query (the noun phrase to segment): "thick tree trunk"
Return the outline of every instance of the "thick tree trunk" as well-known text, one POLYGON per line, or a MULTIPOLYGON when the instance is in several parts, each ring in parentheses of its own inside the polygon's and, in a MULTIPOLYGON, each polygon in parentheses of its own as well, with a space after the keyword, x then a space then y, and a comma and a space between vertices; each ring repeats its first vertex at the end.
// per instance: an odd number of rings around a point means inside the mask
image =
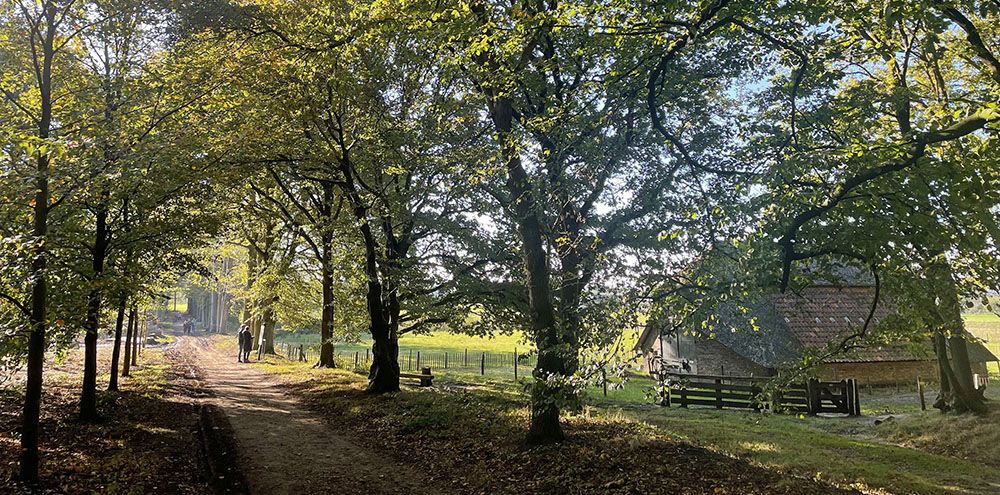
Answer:
POLYGON ((961 315, 961 304, 951 268, 942 256, 931 263, 927 271, 935 289, 936 314, 941 320, 935 333, 935 349, 938 354, 939 373, 948 380, 942 380, 942 393, 934 405, 943 411, 954 409, 957 413, 974 412, 979 413, 987 411, 983 397, 975 390, 965 337, 964 321, 961 315), (946 381, 951 396, 944 394, 946 381))
POLYGON ((108 391, 118 391, 118 383, 119 363, 121 358, 122 336, 127 303, 127 297, 123 294, 119 300, 115 325, 113 346, 108 391))
POLYGON ((137 312, 134 306, 130 309, 126 340, 124 343, 124 356, 121 376, 126 377, 130 376, 130 371, 132 360, 133 341, 135 340, 135 336, 137 325, 137 312))
POLYGON ((389 323, 383 304, 383 288, 379 280, 379 275, 377 271, 375 244, 368 223, 363 221, 361 228, 366 246, 366 269, 368 281, 368 286, 366 298, 370 324, 369 329, 373 339, 373 359, 369 374, 369 383, 367 389, 369 393, 381 393, 394 392, 399 390, 398 340, 389 323))
POLYGON ((366 305, 369 318, 369 331, 373 339, 372 354, 372 362, 369 373, 369 383, 366 390, 370 393, 378 394, 398 391, 400 369, 398 363, 398 337, 389 319, 378 263, 378 253, 377 244, 371 228, 367 208, 357 191, 351 164, 344 159, 341 163, 341 169, 344 176, 343 190, 352 208, 365 250, 365 273, 367 282, 366 305))
POLYGON ((390 337, 388 325, 381 328, 372 328, 373 344, 372 348, 373 359, 369 374, 368 392, 376 394, 399 391, 400 387, 400 368, 398 362, 398 340, 390 337))
POLYGON ((940 387, 938 395, 933 405, 933 407, 945 412, 950 411, 954 400, 951 384, 951 380, 949 371, 950 365, 948 358, 947 345, 947 340, 943 333, 938 331, 933 334, 933 343, 939 375, 940 387))
POLYGON ((490 111, 507 171, 507 187, 510 197, 514 198, 513 211, 521 242, 522 258, 526 270, 529 299, 531 327, 538 351, 538 361, 533 373, 535 380, 531 396, 532 408, 531 421, 527 441, 533 445, 561 441, 564 437, 559 421, 559 407, 555 400, 559 392, 550 388, 547 378, 554 375, 561 377, 567 374, 567 357, 575 358, 577 349, 569 342, 565 342, 557 323, 551 290, 550 274, 535 197, 529 178, 521 162, 518 148, 513 141, 512 130, 513 106, 507 97, 492 97, 490 111))
POLYGON ((93 285, 89 292, 86 318, 85 355, 83 374, 83 383, 80 404, 80 421, 92 421, 97 419, 96 394, 97 360, 97 345, 100 327, 100 317, 102 302, 102 288, 105 259, 108 247, 108 228, 107 224, 108 210, 106 200, 108 193, 106 185, 101 194, 102 202, 97 208, 95 226, 95 240, 92 252, 93 285))
POLYGON ((954 334, 947 340, 952 359, 952 363, 950 377, 952 382, 951 384, 955 401, 955 410, 960 413, 968 412, 983 413, 987 411, 983 397, 975 388, 971 366, 969 358, 967 344, 963 334, 954 334))

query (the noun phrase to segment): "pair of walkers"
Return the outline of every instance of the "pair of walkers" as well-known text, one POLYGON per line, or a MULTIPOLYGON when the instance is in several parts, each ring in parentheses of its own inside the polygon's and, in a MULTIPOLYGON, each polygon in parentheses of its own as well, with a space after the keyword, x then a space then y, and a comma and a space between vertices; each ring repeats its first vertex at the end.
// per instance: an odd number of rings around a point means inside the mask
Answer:
POLYGON ((253 337, 248 325, 242 325, 238 334, 239 351, 238 356, 238 362, 250 362, 250 356, 253 346, 253 337))

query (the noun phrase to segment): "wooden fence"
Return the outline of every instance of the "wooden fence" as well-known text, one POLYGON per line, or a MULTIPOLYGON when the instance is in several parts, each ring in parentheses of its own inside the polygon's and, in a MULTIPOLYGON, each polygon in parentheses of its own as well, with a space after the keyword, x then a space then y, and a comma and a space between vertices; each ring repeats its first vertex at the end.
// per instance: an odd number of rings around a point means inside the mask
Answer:
POLYGON ((777 411, 793 411, 813 415, 821 413, 840 413, 854 416, 861 415, 857 382, 853 379, 829 382, 812 379, 800 384, 792 384, 766 398, 762 396, 766 379, 761 378, 714 375, 672 374, 665 375, 667 386, 661 404, 686 408, 692 405, 714 407, 718 409, 735 408, 759 410, 765 408, 777 411))

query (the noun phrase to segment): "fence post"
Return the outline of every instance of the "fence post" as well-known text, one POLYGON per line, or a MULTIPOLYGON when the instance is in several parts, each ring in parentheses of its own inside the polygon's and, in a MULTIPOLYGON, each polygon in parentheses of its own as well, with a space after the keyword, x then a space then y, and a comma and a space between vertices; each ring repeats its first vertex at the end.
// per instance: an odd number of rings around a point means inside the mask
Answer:
POLYGON ((354 367, 356 370, 359 366, 359 353, 357 350, 355 353, 354 367))
POLYGON ((919 376, 917 379, 917 388, 921 409, 922 411, 926 411, 926 403, 925 399, 923 383, 921 381, 919 376))
POLYGON ((407 367, 408 371, 412 370, 412 354, 413 352, 411 348, 408 352, 408 362, 407 367))
POLYGON ((807 400, 807 412, 809 415, 813 415, 817 414, 818 396, 818 389, 815 378, 809 378, 806 384, 807 400))
POLYGON ((514 377, 516 381, 518 378, 518 353, 517 348, 515 348, 514 353, 513 361, 514 369, 514 377))
POLYGON ((466 347, 464 357, 464 362, 463 367, 468 367, 468 350, 466 347))
POLYGON ((417 351, 416 368, 420 369, 421 353, 420 351, 417 351))
POLYGON ((445 351, 444 356, 444 368, 447 369, 448 367, 448 353, 449 352, 445 351))
POLYGON ((853 401, 854 407, 853 416, 861 416, 860 400, 859 389, 856 379, 850 379, 852 391, 851 392, 854 399, 853 401))
POLYGON ((718 409, 723 409, 722 384, 722 379, 715 379, 715 385, 716 407, 718 409))
POLYGON ((486 354, 484 351, 481 355, 481 375, 485 375, 485 370, 486 354))

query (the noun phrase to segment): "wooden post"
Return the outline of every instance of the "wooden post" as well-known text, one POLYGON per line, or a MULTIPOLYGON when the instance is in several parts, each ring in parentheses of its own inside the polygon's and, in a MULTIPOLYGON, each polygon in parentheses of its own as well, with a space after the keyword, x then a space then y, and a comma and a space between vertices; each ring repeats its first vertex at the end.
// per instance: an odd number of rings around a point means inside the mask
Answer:
POLYGON ((857 416, 861 416, 860 399, 858 390, 857 379, 850 379, 849 382, 851 386, 851 392, 853 399, 852 403, 854 408, 853 410, 852 415, 857 416))
POLYGON ((926 412, 926 401, 924 391, 924 387, 922 381, 918 376, 917 381, 917 388, 921 410, 926 412))
POLYGON ((468 367, 468 350, 466 347, 464 357, 464 362, 463 366, 466 367, 468 367))
POLYGON ((715 379, 715 387, 716 409, 722 409, 723 407, 722 387, 722 383, 721 379, 715 379))
POLYGON ((408 371, 411 370, 412 370, 412 350, 411 348, 408 352, 408 362, 407 367, 408 371))
POLYGON ((811 378, 806 382, 807 400, 807 413, 810 415, 814 415, 818 413, 819 403, 819 399, 818 380, 811 378))
POLYGON ((303 344, 300 344, 299 349, 299 361, 306 361, 306 357, 304 353, 304 349, 303 344))
POLYGON ((366 365, 369 361, 369 349, 366 349, 366 354, 365 361, 366 365))
POLYGON ((359 353, 357 350, 355 353, 355 360, 354 366, 356 370, 359 366, 359 353))
POLYGON ((444 368, 447 369, 448 367, 448 353, 449 352, 445 351, 444 356, 444 368))
POLYGON ((424 375, 420 379, 420 387, 428 387, 432 385, 432 369, 429 367, 424 367, 421 371, 421 375, 424 375))
POLYGON ((515 348, 514 353, 514 359, 513 363, 514 367, 514 377, 516 381, 518 378, 518 353, 517 348, 515 348))
POLYGON ((421 356, 421 352, 419 351, 417 351, 416 367, 419 369, 420 367, 421 356))
POLYGON ((485 370, 486 354, 484 351, 481 355, 481 375, 485 375, 485 370))
POLYGON ((854 380, 850 379, 845 380, 846 385, 844 393, 845 399, 847 406, 847 413, 852 416, 854 415, 855 401, 853 391, 853 381, 854 380))

